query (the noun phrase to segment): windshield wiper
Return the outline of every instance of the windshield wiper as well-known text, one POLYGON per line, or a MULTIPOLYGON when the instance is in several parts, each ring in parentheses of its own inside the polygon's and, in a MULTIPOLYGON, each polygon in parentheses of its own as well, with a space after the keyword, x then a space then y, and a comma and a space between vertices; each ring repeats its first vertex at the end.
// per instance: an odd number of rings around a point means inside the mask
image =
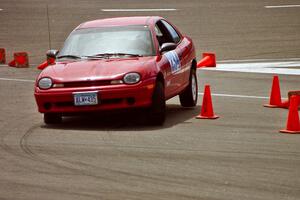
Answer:
POLYGON ((105 58, 110 56, 97 54, 95 55, 87 56, 83 56, 90 59, 100 59, 105 58))
POLYGON ((77 59, 81 59, 81 57, 80 56, 72 55, 62 55, 57 57, 58 59, 63 58, 68 58, 77 59))
POLYGON ((141 57, 143 56, 138 54, 122 53, 100 53, 102 54, 98 54, 90 56, 86 56, 86 57, 91 58, 107 58, 117 56, 124 56, 137 57, 141 57))

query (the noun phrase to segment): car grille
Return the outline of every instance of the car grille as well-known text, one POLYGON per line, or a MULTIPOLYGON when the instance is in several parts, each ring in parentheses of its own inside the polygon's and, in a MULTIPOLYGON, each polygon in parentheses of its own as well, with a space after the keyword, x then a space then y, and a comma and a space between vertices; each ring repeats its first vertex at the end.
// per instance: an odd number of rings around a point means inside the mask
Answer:
POLYGON ((80 87, 84 87, 99 86, 110 85, 111 81, 109 80, 103 80, 99 81, 88 81, 72 82, 67 82, 63 83, 65 88, 80 87))

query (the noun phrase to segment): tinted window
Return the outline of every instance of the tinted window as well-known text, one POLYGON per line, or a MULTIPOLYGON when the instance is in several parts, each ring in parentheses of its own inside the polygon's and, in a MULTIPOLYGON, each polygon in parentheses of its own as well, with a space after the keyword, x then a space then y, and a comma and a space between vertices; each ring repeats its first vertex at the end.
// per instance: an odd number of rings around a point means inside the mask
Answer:
POLYGON ((67 55, 88 56, 105 53, 122 53, 137 54, 146 56, 155 55, 150 31, 147 26, 127 26, 125 27, 110 27, 98 28, 80 29, 72 32, 66 41, 64 46, 59 55, 67 55))
POLYGON ((176 31, 170 24, 163 20, 162 21, 162 22, 166 28, 167 28, 173 39, 175 43, 178 43, 180 41, 180 37, 176 31))

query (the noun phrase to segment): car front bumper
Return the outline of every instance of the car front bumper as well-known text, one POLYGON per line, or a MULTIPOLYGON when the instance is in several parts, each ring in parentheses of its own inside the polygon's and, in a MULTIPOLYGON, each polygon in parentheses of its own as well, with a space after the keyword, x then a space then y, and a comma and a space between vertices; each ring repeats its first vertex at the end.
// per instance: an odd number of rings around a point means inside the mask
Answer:
POLYGON ((123 84, 117 85, 95 86, 91 87, 65 88, 52 88, 48 90, 42 90, 36 87, 34 93, 39 112, 44 113, 72 113, 91 112, 105 110, 125 109, 143 107, 150 107, 152 100, 152 96, 155 82, 155 78, 151 78, 134 85, 127 85, 123 84), (97 105, 85 106, 75 106, 73 92, 89 92, 91 91, 96 91, 98 94, 98 98, 99 102, 97 105))

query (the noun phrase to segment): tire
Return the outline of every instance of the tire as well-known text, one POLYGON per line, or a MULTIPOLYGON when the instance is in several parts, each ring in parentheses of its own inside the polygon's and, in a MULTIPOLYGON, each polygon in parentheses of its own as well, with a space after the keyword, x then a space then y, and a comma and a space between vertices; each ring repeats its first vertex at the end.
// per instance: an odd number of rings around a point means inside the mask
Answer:
POLYGON ((58 124, 62 122, 62 116, 60 114, 54 113, 44 113, 44 123, 47 124, 58 124))
POLYGON ((184 107, 195 107, 197 103, 198 95, 198 89, 197 78, 196 71, 195 69, 191 69, 190 77, 189 80, 189 84, 185 89, 179 96, 181 105, 184 107))
POLYGON ((162 83, 161 82, 157 82, 153 93, 152 100, 152 104, 150 108, 149 119, 151 124, 154 125, 163 125, 166 115, 166 104, 164 91, 164 87, 162 83))

